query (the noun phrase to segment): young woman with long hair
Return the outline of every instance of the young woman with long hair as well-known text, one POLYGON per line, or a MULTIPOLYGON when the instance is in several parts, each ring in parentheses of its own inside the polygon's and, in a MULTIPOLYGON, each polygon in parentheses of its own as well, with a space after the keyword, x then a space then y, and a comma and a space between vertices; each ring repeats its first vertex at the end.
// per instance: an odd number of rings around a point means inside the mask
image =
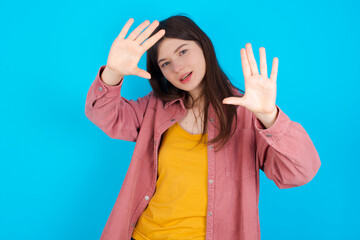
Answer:
POLYGON ((145 21, 126 36, 134 20, 129 19, 112 45, 106 65, 101 67, 87 95, 85 113, 90 120, 112 138, 136 142, 133 156, 119 195, 100 239, 164 240, 169 239, 260 239, 260 229, 258 208, 259 190, 259 169, 281 189, 304 185, 314 177, 321 164, 316 149, 303 127, 290 119, 275 103, 278 59, 274 57, 270 79, 268 77, 265 48, 260 48, 260 73, 250 43, 240 50, 245 83, 245 92, 235 87, 219 66, 213 45, 207 35, 189 17, 176 15, 159 22, 145 21), (149 79, 152 90, 149 94, 134 101, 123 98, 120 92, 124 78, 127 74, 149 79), (147 51, 147 71, 138 68, 137 63, 147 51))

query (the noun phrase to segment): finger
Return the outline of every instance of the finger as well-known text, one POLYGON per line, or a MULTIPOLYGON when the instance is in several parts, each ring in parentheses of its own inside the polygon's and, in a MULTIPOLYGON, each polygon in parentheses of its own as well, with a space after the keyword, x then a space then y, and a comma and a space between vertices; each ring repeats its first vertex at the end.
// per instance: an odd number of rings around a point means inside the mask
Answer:
POLYGON ((275 81, 276 81, 278 72, 278 63, 279 61, 277 57, 276 56, 273 60, 272 69, 270 77, 270 80, 275 81))
POLYGON ((247 51, 247 55, 250 65, 251 71, 253 75, 259 75, 257 64, 254 56, 252 48, 250 43, 247 43, 245 46, 247 51))
POLYGON ((134 71, 136 72, 133 74, 143 78, 150 79, 151 77, 150 73, 149 73, 146 71, 142 69, 138 68, 134 71))
POLYGON ((159 23, 156 19, 148 28, 139 35, 135 41, 140 45, 144 40, 150 36, 153 31, 154 31, 159 24, 159 23))
POLYGON ((124 39, 129 29, 134 21, 133 17, 132 19, 131 17, 126 23, 122 29, 119 35, 118 34, 118 38, 124 39))
POLYGON ((146 51, 151 47, 160 39, 165 35, 165 31, 164 29, 160 29, 159 31, 150 38, 148 39, 141 45, 144 49, 144 51, 146 51))
POLYGON ((244 98, 234 97, 226 97, 228 98, 224 98, 222 102, 223 104, 227 104, 238 105, 245 106, 245 100, 244 98))
POLYGON ((146 20, 142 23, 132 31, 129 35, 127 39, 134 40, 138 37, 138 36, 150 23, 150 21, 148 20, 146 20))
POLYGON ((259 51, 260 53, 260 71, 261 75, 266 76, 266 78, 268 78, 267 67, 266 58, 266 54, 265 49, 264 47, 260 47, 259 51))
POLYGON ((251 71, 249 63, 246 52, 246 50, 242 48, 240 51, 241 53, 241 59, 242 67, 245 80, 246 79, 251 76, 251 71))

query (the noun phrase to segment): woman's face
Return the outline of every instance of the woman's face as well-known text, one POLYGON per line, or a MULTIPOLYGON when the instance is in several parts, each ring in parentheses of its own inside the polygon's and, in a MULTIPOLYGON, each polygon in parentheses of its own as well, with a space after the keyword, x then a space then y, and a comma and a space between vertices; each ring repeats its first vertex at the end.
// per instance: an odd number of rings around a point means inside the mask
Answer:
POLYGON ((199 95, 202 89, 203 85, 202 81, 204 77, 206 68, 206 64, 203 52, 200 46, 194 41, 171 38, 166 38, 159 43, 158 54, 158 65, 166 79, 171 82, 174 86, 185 91, 187 91, 196 99, 199 95), (184 79, 189 73, 190 75, 184 79))

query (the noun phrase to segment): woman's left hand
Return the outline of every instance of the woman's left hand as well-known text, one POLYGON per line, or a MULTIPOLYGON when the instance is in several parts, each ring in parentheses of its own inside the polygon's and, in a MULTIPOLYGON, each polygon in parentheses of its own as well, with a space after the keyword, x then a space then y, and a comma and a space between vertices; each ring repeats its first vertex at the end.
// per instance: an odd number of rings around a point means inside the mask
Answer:
POLYGON ((263 47, 259 48, 260 56, 260 75, 259 73, 256 61, 252 50, 251 43, 245 44, 246 50, 241 48, 241 58, 245 84, 245 94, 241 97, 230 97, 223 99, 223 103, 226 104, 240 105, 246 108, 255 114, 258 119, 263 123, 266 128, 271 127, 274 123, 278 114, 278 110, 275 104, 276 98, 276 83, 278 68, 278 58, 274 57, 270 79, 268 78, 265 48, 263 47))

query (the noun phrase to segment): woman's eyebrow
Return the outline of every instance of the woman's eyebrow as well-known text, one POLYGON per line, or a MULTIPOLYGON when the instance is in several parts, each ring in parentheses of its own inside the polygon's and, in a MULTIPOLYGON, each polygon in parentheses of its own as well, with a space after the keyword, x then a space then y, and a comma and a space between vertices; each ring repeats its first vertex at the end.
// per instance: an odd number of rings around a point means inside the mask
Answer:
MULTIPOLYGON (((189 45, 187 44, 183 44, 181 45, 175 49, 174 53, 175 53, 182 47, 186 45, 189 45)), ((166 60, 164 59, 160 59, 158 62, 158 64, 162 61, 166 60)))

